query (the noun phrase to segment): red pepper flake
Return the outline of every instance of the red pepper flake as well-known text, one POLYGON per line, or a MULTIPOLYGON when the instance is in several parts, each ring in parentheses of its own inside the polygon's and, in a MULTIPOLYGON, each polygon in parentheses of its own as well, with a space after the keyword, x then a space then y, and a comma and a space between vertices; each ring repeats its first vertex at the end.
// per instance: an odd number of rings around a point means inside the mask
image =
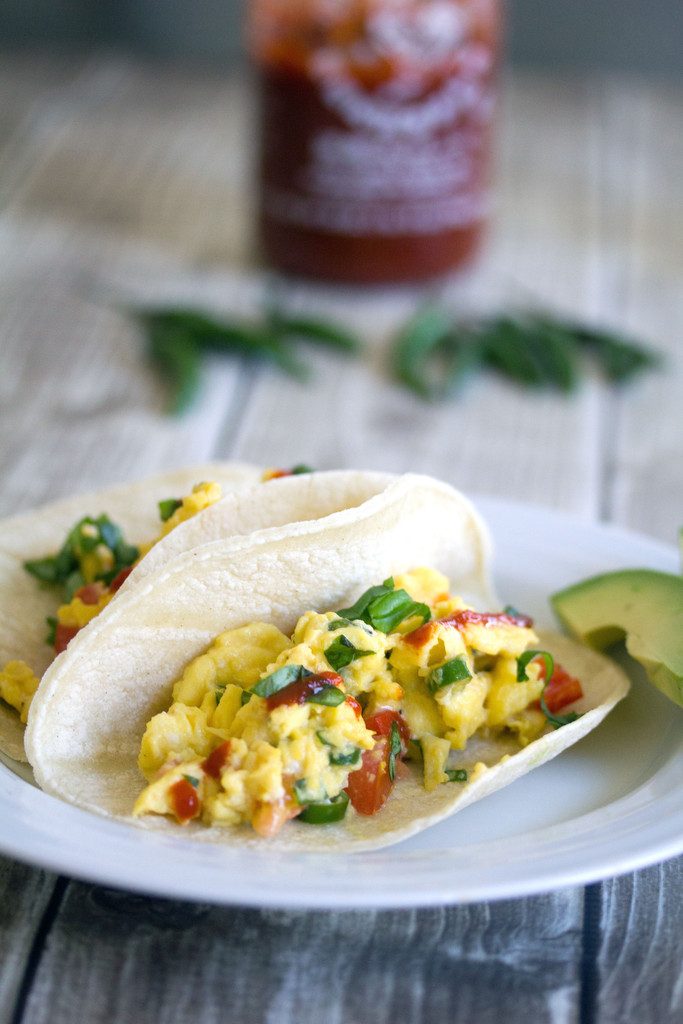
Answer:
POLYGON ((222 772, 228 759, 230 750, 230 741, 225 741, 216 747, 212 752, 205 760, 202 765, 204 772, 215 779, 219 780, 222 772))
POLYGON ((533 620, 526 615, 503 612, 499 613, 488 613, 478 612, 471 609, 465 609, 438 620, 434 620, 419 627, 404 637, 405 641, 416 647, 421 647, 431 639, 438 624, 456 628, 461 630, 470 624, 477 624, 487 626, 507 625, 522 628, 532 628, 533 620))
POLYGON ((170 793, 173 811, 179 823, 185 824, 200 814, 200 798, 195 788, 190 782, 183 778, 178 781, 170 787, 169 793, 170 793))
POLYGON ((312 696, 316 695, 329 686, 333 686, 343 688, 343 680, 336 672, 323 672, 303 678, 292 683, 265 699, 269 712, 282 705, 303 704, 312 696))

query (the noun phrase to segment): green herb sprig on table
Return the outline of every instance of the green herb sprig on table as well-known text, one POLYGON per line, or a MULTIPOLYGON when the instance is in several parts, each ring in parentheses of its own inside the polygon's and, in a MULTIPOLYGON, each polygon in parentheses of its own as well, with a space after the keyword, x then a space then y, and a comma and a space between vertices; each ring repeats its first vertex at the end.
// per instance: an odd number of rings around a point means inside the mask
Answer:
POLYGON ((576 390, 582 373, 582 356, 585 352, 592 357, 607 380, 615 385, 625 383, 641 371, 659 366, 662 362, 659 354, 620 335, 595 329, 538 312, 515 313, 458 321, 441 306, 429 305, 420 310, 398 335, 390 352, 394 377, 426 400, 442 400, 457 391, 474 372, 489 368, 524 387, 553 389, 567 394, 576 390))
POLYGON ((140 311, 135 313, 145 332, 148 356, 166 381, 169 389, 168 410, 173 414, 181 414, 191 407, 198 394, 201 375, 201 362, 204 352, 214 352, 236 355, 250 359, 268 362, 303 382, 309 378, 308 366, 298 358, 293 349, 294 341, 302 341, 334 349, 344 354, 357 354, 362 345, 355 335, 338 325, 322 320, 300 316, 290 316, 278 310, 270 310, 260 321, 222 320, 194 310, 175 308, 140 311))

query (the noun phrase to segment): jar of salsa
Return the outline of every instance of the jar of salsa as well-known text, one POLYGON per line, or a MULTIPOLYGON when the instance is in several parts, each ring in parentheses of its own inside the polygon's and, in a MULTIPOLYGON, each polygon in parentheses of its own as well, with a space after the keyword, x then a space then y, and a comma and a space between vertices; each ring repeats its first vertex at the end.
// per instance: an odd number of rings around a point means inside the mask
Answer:
POLYGON ((489 166, 501 0, 250 0, 248 31, 250 50, 259 75, 261 96, 259 233, 263 254, 271 265, 285 272, 321 279, 369 284, 416 281, 437 276, 467 264, 478 250, 489 207, 489 166))

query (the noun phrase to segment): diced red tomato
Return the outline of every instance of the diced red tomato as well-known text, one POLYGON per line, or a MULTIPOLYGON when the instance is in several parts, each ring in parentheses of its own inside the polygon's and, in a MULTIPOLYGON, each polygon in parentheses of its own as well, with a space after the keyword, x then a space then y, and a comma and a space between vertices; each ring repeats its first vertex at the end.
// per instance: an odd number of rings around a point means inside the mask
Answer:
POLYGON ((338 674, 330 671, 312 675, 296 681, 273 694, 266 699, 269 712, 282 705, 293 704, 304 704, 310 696, 317 694, 330 685, 343 688, 343 680, 338 674))
POLYGON ((259 802, 252 818, 252 826, 259 835, 265 838, 270 838, 276 834, 288 820, 292 819, 302 812, 303 808, 294 798, 291 791, 290 780, 286 778, 282 780, 285 785, 285 796, 276 802, 259 802))
POLYGON ((583 691, 580 681, 570 675, 560 664, 555 664, 553 674, 544 692, 544 698, 549 711, 554 714, 583 696, 583 691))
POLYGON ((84 605, 96 605, 107 589, 101 581, 96 581, 80 587, 74 594, 74 597, 80 599, 84 605))
POLYGON ((66 650, 69 643, 78 632, 80 627, 76 626, 69 626, 58 623, 55 629, 55 637, 54 648, 56 653, 59 654, 66 650))
MULTIPOLYGON (((409 727, 399 712, 393 709, 380 709, 366 719, 366 726, 377 735, 373 749, 363 752, 361 767, 349 775, 346 791, 354 808, 361 814, 372 815, 379 811, 388 798, 394 783, 389 772, 390 736, 393 724, 397 725, 401 739, 401 754, 405 754, 410 736, 409 727)), ((396 776, 400 775, 401 765, 400 757, 396 757, 396 776)))
POLYGON ((369 816, 379 811, 389 797, 393 784, 388 771, 389 739, 385 736, 378 736, 373 749, 363 752, 361 767, 349 774, 346 791, 354 808, 358 813, 369 816))
POLYGON ((133 570, 134 566, 131 565, 124 568, 117 574, 109 585, 109 589, 111 593, 117 592, 126 580, 133 570))
POLYGON ((407 745, 410 738, 410 731, 407 723, 401 714, 397 710, 384 708, 377 711, 366 719, 366 725, 368 729, 381 736, 390 736, 392 724, 396 723, 400 734, 404 751, 407 750, 407 745))
POLYGON ((183 778, 176 782, 169 790, 173 811, 179 823, 185 824, 200 814, 200 799, 196 789, 188 780, 183 778))
POLYGON ((225 741, 216 747, 204 761, 202 765, 204 772, 215 779, 219 779, 227 761, 230 749, 230 741, 225 741))

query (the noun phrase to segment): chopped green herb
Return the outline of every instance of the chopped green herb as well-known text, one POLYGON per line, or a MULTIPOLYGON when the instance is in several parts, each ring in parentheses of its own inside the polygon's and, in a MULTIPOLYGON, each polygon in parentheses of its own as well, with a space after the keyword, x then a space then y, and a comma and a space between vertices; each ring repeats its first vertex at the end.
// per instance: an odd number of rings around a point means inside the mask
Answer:
POLYGON ((613 383, 623 383, 639 372, 662 364, 659 355, 621 336, 532 311, 456 321, 449 312, 439 307, 430 306, 420 312, 396 338, 392 355, 395 376, 417 394, 426 399, 444 398, 472 371, 486 365, 525 387, 550 387, 565 393, 574 392, 580 377, 582 349, 593 355, 607 379, 613 383))
POLYGON ((392 632, 403 621, 414 616, 418 616, 426 623, 431 617, 431 611, 426 604, 415 602, 405 590, 400 589, 377 597, 371 603, 368 610, 370 624, 376 629, 388 634, 392 632))
POLYGON ((415 615, 420 616, 424 623, 431 618, 431 612, 426 604, 415 602, 405 590, 394 590, 394 580, 391 576, 383 584, 369 588, 351 607, 339 610, 338 615, 350 620, 360 620, 385 633, 390 633, 404 620, 415 615))
POLYGON ((33 561, 28 561, 24 563, 25 570, 42 582, 53 584, 60 581, 60 574, 56 555, 33 561))
POLYGON ((555 715, 548 709, 545 699, 545 691, 551 680, 554 670, 554 660, 550 652, 539 650, 530 650, 522 654, 517 661, 517 682, 529 681, 526 669, 529 663, 539 658, 544 662, 545 670, 545 681, 540 700, 540 706, 546 718, 555 729, 559 728, 578 719, 579 715, 574 712, 570 712, 565 715, 555 715))
POLYGON ((184 773, 183 777, 186 781, 190 783, 194 788, 198 788, 200 780, 193 776, 184 773))
POLYGON ((225 692, 226 686, 217 686, 215 690, 214 695, 216 706, 219 704, 225 692))
POLYGON ((174 498, 162 499, 158 504, 160 517, 163 522, 168 521, 174 513, 182 504, 182 500, 174 498))
POLYGON ((46 643, 54 647, 56 640, 56 632, 58 621, 56 617, 48 616, 46 620, 48 627, 48 633, 46 637, 46 643))
POLYGON ((328 631, 334 631, 346 627, 353 625, 353 621, 347 618, 338 617, 330 622, 328 626, 328 631))
POLYGON ((359 764, 361 759, 361 752, 360 748, 354 748, 350 753, 338 753, 329 755, 329 760, 331 765, 340 766, 355 766, 359 764))
POLYGON ((467 680, 472 678, 472 674, 464 656, 459 656, 432 670, 428 677, 427 682, 428 689, 434 694, 440 689, 453 683, 467 680))
POLYGON ((300 665, 286 665, 265 677, 255 684, 251 689, 251 693, 266 698, 278 692, 294 682, 311 675, 312 673, 300 665))
POLYGON ((241 695, 241 705, 243 706, 249 702, 253 696, 252 692, 248 690, 244 690, 241 695))
POLYGON ((446 769, 445 773, 449 781, 461 783, 467 782, 468 778, 468 772, 464 769, 446 769))
POLYGON ((350 354, 356 354, 362 347, 360 340, 344 328, 330 322, 301 316, 288 315, 279 310, 271 310, 269 318, 270 324, 275 332, 281 337, 294 336, 315 343, 331 347, 350 354))
POLYGON ((339 610, 337 614, 349 623, 357 620, 370 621, 367 614, 370 604, 377 598, 392 592, 394 589, 394 582, 393 578, 388 578, 383 584, 372 587, 365 591, 353 605, 347 608, 339 610))
POLYGON ((306 700, 310 703, 333 707, 341 705, 346 698, 346 694, 338 687, 330 684, 325 686, 319 691, 308 696, 306 700))
POLYGON ((396 763, 396 757, 400 755, 402 747, 400 733, 395 720, 391 726, 389 741, 388 774, 392 782, 395 780, 396 763))
POLYGON ((374 651, 358 649, 346 636, 342 635, 335 639, 331 645, 325 649, 325 657, 332 668, 337 671, 347 666, 353 662, 361 658, 372 655, 374 651))
POLYGON ((290 471, 292 475, 304 475, 309 474, 315 472, 313 468, 305 464, 298 464, 292 467, 290 471))
POLYGON ((309 802, 305 808, 299 815, 297 820, 310 824, 320 825, 339 821, 344 818, 349 802, 349 796, 343 791, 335 797, 325 801, 309 802))

